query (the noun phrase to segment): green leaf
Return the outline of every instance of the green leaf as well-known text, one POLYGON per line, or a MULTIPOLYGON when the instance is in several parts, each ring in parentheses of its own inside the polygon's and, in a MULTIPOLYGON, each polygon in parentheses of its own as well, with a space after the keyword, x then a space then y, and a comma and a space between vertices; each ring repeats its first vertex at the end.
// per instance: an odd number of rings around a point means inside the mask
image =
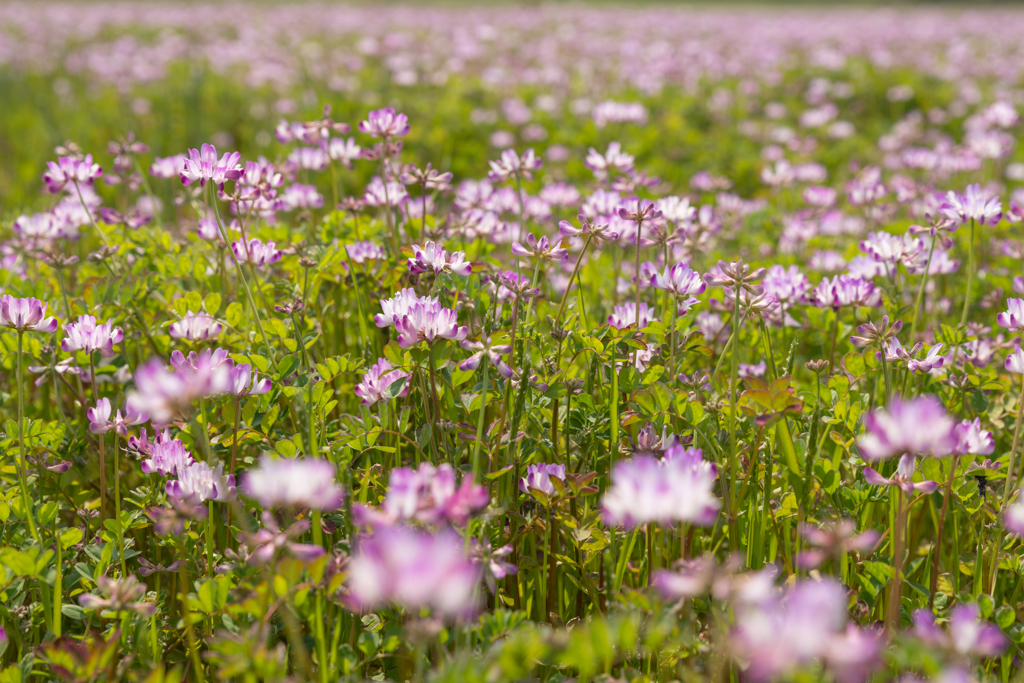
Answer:
POLYGON ((73 527, 71 528, 67 528, 61 531, 60 537, 61 549, 66 550, 81 542, 84 536, 82 529, 73 527))
POLYGON ((284 357, 280 362, 278 368, 278 373, 281 378, 285 378, 289 376, 301 365, 301 361, 297 355, 293 354, 284 357))
POLYGON ((225 318, 229 325, 238 330, 242 330, 245 326, 246 320, 245 310, 239 302, 235 301, 228 304, 225 313, 225 318))
POLYGON ((268 434, 279 414, 280 410, 279 406, 275 403, 262 417, 260 428, 264 434, 268 434))
POLYGON ((1014 609, 1007 605, 1003 605, 995 611, 995 620, 998 626, 1004 630, 1008 630, 1016 622, 1016 614, 1014 609))
POLYGON ((409 376, 404 376, 390 383, 384 390, 384 399, 391 400, 401 395, 409 380, 409 376))
POLYGON ((216 315, 219 311, 222 298, 220 294, 216 292, 213 292, 206 297, 204 304, 206 312, 212 315, 216 315))

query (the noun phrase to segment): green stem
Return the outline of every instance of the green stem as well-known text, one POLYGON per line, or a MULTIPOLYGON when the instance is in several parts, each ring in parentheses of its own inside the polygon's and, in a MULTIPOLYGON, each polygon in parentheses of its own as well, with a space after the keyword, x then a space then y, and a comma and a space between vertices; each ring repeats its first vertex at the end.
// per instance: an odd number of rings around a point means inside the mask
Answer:
POLYGON ((489 366, 489 358, 483 357, 482 380, 482 389, 477 427, 476 439, 472 459, 472 470, 475 481, 479 482, 481 477, 480 450, 484 432, 486 409, 486 404, 490 380, 488 376, 489 366))
POLYGON ((924 292, 930 275, 930 268, 937 238, 933 238, 930 247, 925 269, 916 297, 914 307, 914 315, 909 337, 908 346, 914 346, 916 335, 923 299, 924 292))
POLYGON ((25 387, 23 375, 24 356, 23 345, 24 330, 18 328, 17 342, 18 346, 17 365, 17 397, 18 419, 19 456, 19 477, 24 509, 29 526, 30 534, 37 544, 40 544, 40 537, 34 521, 32 499, 29 494, 27 483, 27 459, 24 438, 25 431, 24 410, 24 401, 25 387))
POLYGON ((960 323, 961 328, 966 325, 969 307, 970 305, 975 266, 974 257, 975 220, 971 218, 970 225, 968 255, 968 275, 964 303, 960 323))

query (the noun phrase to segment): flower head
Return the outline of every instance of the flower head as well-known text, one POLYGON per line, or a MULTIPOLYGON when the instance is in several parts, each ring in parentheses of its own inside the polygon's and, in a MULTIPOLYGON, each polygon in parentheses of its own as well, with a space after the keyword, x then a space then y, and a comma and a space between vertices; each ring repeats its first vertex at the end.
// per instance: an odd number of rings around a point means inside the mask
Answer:
POLYGON ((0 326, 13 328, 22 331, 35 331, 49 333, 55 332, 58 327, 58 321, 53 317, 45 317, 47 304, 33 298, 16 298, 7 294, 0 296, 0 326))
POLYGON ((492 345, 489 338, 485 337, 476 342, 465 340, 459 342, 463 349, 473 352, 471 356, 459 364, 459 370, 476 370, 484 360, 497 369, 500 375, 509 379, 513 373, 512 369, 502 360, 501 356, 510 354, 513 348, 508 345, 492 345))
POLYGON ((1002 327, 1008 328, 1012 331, 1019 331, 1024 330, 1024 299, 1010 298, 1006 299, 1007 310, 997 315, 997 323, 1002 327))
POLYGON ((367 120, 361 122, 358 126, 358 130, 375 138, 390 139, 407 135, 410 129, 407 116, 401 113, 396 113, 393 108, 387 107, 369 112, 367 120))
POLYGON ((554 478, 564 482, 566 477, 566 470, 564 465, 539 463, 528 466, 526 476, 520 479, 518 486, 523 493, 528 493, 533 489, 540 491, 549 496, 554 496, 558 491, 550 479, 554 478))
POLYGON ((205 462, 193 462, 184 468, 179 468, 176 473, 179 479, 166 482, 165 488, 168 496, 179 499, 187 499, 195 504, 213 500, 220 502, 229 502, 235 499, 236 493, 234 475, 225 476, 223 472, 223 463, 218 463, 215 469, 205 462))
POLYGON ((637 310, 635 302, 619 304, 614 307, 613 312, 608 318, 608 324, 617 329, 622 329, 634 325, 641 329, 647 326, 652 322, 660 319, 656 317, 654 308, 649 306, 646 302, 640 302, 639 325, 637 318, 637 310))
POLYGON ((940 647, 962 656, 995 657, 1002 653, 1009 644, 1007 638, 998 627, 983 621, 977 603, 959 604, 950 613, 948 631, 943 631, 935 622, 934 614, 929 610, 923 609, 914 612, 914 634, 927 644, 940 647))
POLYGON ((682 315, 689 311, 698 301, 695 296, 703 293, 707 286, 699 273, 690 269, 687 263, 678 263, 670 267, 666 267, 663 273, 657 273, 649 280, 652 287, 670 292, 676 299, 678 315, 682 315))
POLYGON ((257 238, 252 238, 246 243, 240 240, 232 241, 231 246, 238 261, 242 263, 250 262, 255 266, 261 267, 277 263, 282 257, 282 252, 276 248, 275 242, 271 241, 264 243, 257 238))
POLYGON ((241 156, 239 152, 226 153, 218 160, 216 147, 209 144, 202 144, 201 150, 189 149, 189 158, 185 160, 184 167, 180 174, 182 184, 187 186, 197 181, 204 187, 208 180, 221 187, 229 180, 237 180, 242 176, 243 170, 239 163, 241 156))
POLYGON ((325 510, 334 510, 340 507, 344 498, 344 492, 335 481, 335 468, 330 462, 317 458, 301 458, 297 459, 275 458, 264 455, 260 460, 257 468, 247 471, 242 478, 241 491, 245 496, 255 499, 263 508, 283 508, 292 507, 325 510))
POLYGON ((113 344, 122 342, 123 336, 121 328, 115 328, 109 321, 98 325, 94 316, 83 315, 76 321, 65 325, 65 337, 61 343, 61 348, 66 352, 72 352, 80 350, 90 353, 97 350, 104 356, 113 356, 113 344))
POLYGON ((117 579, 101 576, 96 581, 100 595, 89 593, 85 593, 79 596, 78 601, 82 608, 89 610, 99 610, 115 612, 130 611, 143 616, 151 616, 156 610, 156 605, 149 602, 141 602, 145 597, 147 588, 145 584, 139 583, 134 574, 121 579, 117 579))
POLYGON ((196 314, 189 310, 182 319, 171 324, 169 328, 169 335, 173 338, 184 339, 190 341, 210 339, 219 336, 223 329, 222 325, 211 316, 202 312, 196 314))
POLYGON ((947 193, 945 202, 941 206, 942 213, 948 218, 962 224, 972 220, 982 225, 993 225, 998 224, 1002 216, 1002 206, 998 197, 987 197, 978 184, 972 184, 967 186, 965 193, 960 195, 951 190, 947 193))
POLYGON ((311 523, 307 520, 300 520, 291 525, 287 530, 282 531, 272 513, 268 511, 264 511, 261 516, 262 528, 254 533, 242 535, 247 546, 251 546, 253 550, 247 561, 254 565, 260 566, 270 561, 277 555, 279 551, 284 550, 294 557, 306 562, 312 562, 322 557, 326 552, 322 546, 318 545, 296 543, 293 539, 298 538, 309 529, 311 523))
POLYGON ((493 182, 500 182, 514 178, 527 179, 532 178, 532 173, 542 168, 543 164, 540 158, 536 156, 533 149, 529 149, 521 156, 513 149, 505 149, 497 161, 488 161, 491 169, 487 178, 493 182))
POLYGON ((467 327, 458 325, 456 310, 444 308, 438 303, 428 303, 420 301, 413 305, 401 319, 394 322, 398 335, 398 343, 403 348, 409 348, 424 341, 429 345, 443 339, 458 341, 465 339, 468 333, 467 327))
POLYGON ((472 268, 471 263, 465 260, 466 256, 464 251, 454 252, 449 256, 441 244, 436 244, 432 241, 427 241, 423 246, 417 245, 412 245, 413 257, 408 260, 408 267, 411 274, 418 274, 432 271, 436 275, 442 272, 449 272, 455 275, 466 277, 471 273, 472 268))
POLYGON ((50 193, 57 193, 63 190, 69 183, 76 184, 92 184, 94 180, 102 175, 103 171, 99 164, 93 163, 93 158, 89 153, 82 158, 70 157, 59 157, 57 162, 47 162, 48 168, 42 177, 50 193))
POLYGON ((858 447, 865 458, 874 461, 905 455, 925 455, 942 456, 949 455, 956 446, 955 423, 936 396, 926 395, 907 401, 895 396, 887 407, 870 412, 864 417, 865 434, 858 439, 858 447))
POLYGON ((551 244, 545 235, 538 240, 532 232, 527 235, 527 246, 525 247, 518 242, 513 242, 511 249, 513 254, 523 257, 532 257, 541 261, 556 261, 564 264, 568 259, 568 249, 561 246, 561 241, 551 244))
POLYGON ((361 400, 361 404, 368 407, 373 405, 380 401, 388 401, 393 398, 404 397, 408 394, 408 383, 409 373, 394 369, 390 362, 383 358, 378 358, 377 362, 364 374, 361 382, 355 386, 354 392, 361 400), (391 385, 406 378, 397 393, 390 389, 391 385))
POLYGON ((616 463, 611 474, 611 483, 601 503, 606 523, 633 527, 650 522, 669 524, 684 522, 705 526, 714 522, 721 504, 713 492, 717 472, 714 464, 704 461, 700 449, 687 449, 682 446, 670 448, 662 460, 642 455, 629 460, 616 463))
POLYGON ((610 228, 609 223, 591 222, 584 214, 578 214, 577 219, 580 224, 580 228, 576 228, 570 222, 562 220, 559 224, 559 234, 563 237, 584 237, 593 241, 596 247, 600 249, 605 242, 616 242, 621 235, 610 228))
POLYGON ((426 607, 444 616, 468 616, 477 610, 481 569, 464 554, 464 541, 449 529, 433 534, 399 526, 379 528, 372 536, 360 539, 354 556, 349 564, 347 585, 350 600, 361 610, 393 604, 415 611, 426 607))

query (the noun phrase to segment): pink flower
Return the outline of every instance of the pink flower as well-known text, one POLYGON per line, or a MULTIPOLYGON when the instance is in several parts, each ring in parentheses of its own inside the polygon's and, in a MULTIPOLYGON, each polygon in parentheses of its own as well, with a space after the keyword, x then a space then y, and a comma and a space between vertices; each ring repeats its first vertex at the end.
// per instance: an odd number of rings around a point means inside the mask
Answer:
POLYGON ((243 495, 255 499, 263 508, 291 508, 304 507, 321 510, 334 510, 340 507, 344 498, 344 490, 335 482, 336 473, 334 465, 327 461, 317 458, 301 458, 297 459, 275 458, 265 455, 260 460, 257 468, 247 471, 242 479, 241 486, 243 495))
POLYGON ((154 424, 162 425, 167 424, 178 415, 187 414, 193 401, 227 391, 231 366, 206 350, 200 354, 190 353, 189 363, 182 362, 174 371, 169 371, 161 360, 154 359, 138 368, 134 375, 135 389, 128 394, 127 403, 131 410, 149 415, 154 424))
POLYGON ((111 404, 108 398, 100 398, 95 407, 88 408, 86 417, 90 420, 89 430, 95 434, 102 434, 114 428, 117 433, 123 436, 127 436, 127 427, 141 424, 149 420, 149 416, 134 409, 126 404, 126 415, 122 416, 120 409, 116 410, 116 415, 113 420, 110 419, 111 411, 111 404))
POLYGON ((497 161, 488 161, 491 169, 488 175, 488 179, 493 182, 502 182, 513 178, 530 179, 533 172, 541 169, 543 165, 541 159, 536 156, 532 147, 521 156, 513 149, 504 150, 497 161))
POLYGON ((457 313, 452 309, 442 308, 439 303, 426 303, 421 301, 413 305, 403 317, 395 322, 395 326, 398 333, 398 343, 403 348, 409 348, 425 341, 429 346, 441 339, 460 341, 467 337, 468 329, 464 326, 458 326, 457 313))
POLYGON ((375 138, 383 138, 387 139, 406 136, 409 132, 408 117, 404 114, 395 112, 393 108, 388 107, 369 112, 367 119, 358 125, 358 130, 375 138))
POLYGON ((443 246, 432 241, 427 241, 423 246, 417 245, 412 245, 413 255, 407 262, 410 273, 419 274, 432 271, 436 275, 442 272, 449 272, 455 275, 466 277, 471 273, 472 268, 471 263, 465 261, 466 255, 464 251, 454 252, 449 257, 443 246))
POLYGON ((592 171, 596 179, 605 180, 612 171, 619 173, 626 173, 634 169, 634 157, 622 151, 620 143, 613 141, 609 145, 606 151, 603 155, 594 148, 590 148, 585 160, 585 166, 592 171))
POLYGON ((521 478, 518 484, 520 491, 528 493, 532 490, 538 490, 549 496, 555 495, 557 490, 551 482, 552 477, 564 482, 566 475, 565 465, 539 463, 528 466, 526 477, 521 478))
POLYGON ((652 287, 672 293, 676 300, 678 315, 682 315, 689 311, 692 306, 699 302, 694 295, 702 294, 707 286, 699 273, 690 269, 687 263, 678 263, 670 267, 666 267, 664 273, 657 273, 650 278, 650 283, 652 287))
MULTIPOLYGON (((383 505, 386 518, 390 522, 414 519, 432 525, 447 523, 464 526, 471 515, 487 506, 489 498, 486 488, 474 483, 472 475, 463 476, 461 485, 457 485, 455 471, 447 462, 436 467, 428 463, 422 463, 418 469, 403 467, 397 468, 390 473, 388 492, 383 505)), ((373 521, 372 515, 366 519, 373 521)))
POLYGON ((1007 311, 997 314, 997 323, 1002 327, 1008 328, 1013 331, 1019 331, 1024 329, 1024 299, 1010 298, 1006 299, 1007 311))
POLYGON ((379 608, 392 604, 411 610, 414 614, 422 608, 428 608, 444 616, 469 616, 477 610, 481 569, 465 555, 463 540, 450 530, 443 530, 435 535, 403 527, 382 527, 371 536, 360 540, 348 568, 347 586, 351 602, 359 609, 379 608))
POLYGON ((1022 351, 1019 343, 1016 343, 1014 351, 1007 357, 1004 366, 1007 371, 1016 374, 1024 374, 1024 351, 1022 351))
MULTIPOLYGON (((141 469, 144 473, 179 476, 194 463, 191 453, 185 449, 183 442, 177 439, 171 439, 166 429, 163 434, 157 433, 154 441, 148 450, 150 457, 141 463, 141 469)), ((143 429, 142 437, 137 443, 141 445, 142 441, 146 439, 146 433, 143 429)))
POLYGON ((204 187, 208 180, 221 188, 227 180, 237 180, 241 177, 243 170, 239 163, 241 156, 239 152, 225 153, 218 161, 216 148, 209 144, 202 144, 201 150, 189 149, 189 157, 185 162, 184 167, 180 174, 182 184, 187 186, 197 181, 204 187))
POLYGON ((409 313, 413 306, 421 302, 428 305, 435 305, 439 303, 437 297, 419 297, 413 288, 406 288, 398 292, 390 299, 384 299, 380 301, 382 313, 374 316, 375 325, 381 328, 397 324, 400 319, 409 313))
POLYGON ((941 207, 942 214, 952 220, 957 221, 961 224, 973 220, 982 225, 993 225, 998 224, 1002 216, 1002 207, 998 197, 989 197, 985 195, 978 184, 972 184, 967 187, 964 195, 959 195, 950 189, 946 196, 946 200, 941 207))
POLYGON ((311 562, 317 560, 325 554, 324 548, 318 545, 296 543, 292 539, 299 537, 309 529, 311 523, 307 520, 300 520, 291 525, 288 529, 282 532, 273 514, 268 511, 264 511, 261 516, 262 528, 255 532, 244 536, 245 543, 254 549, 248 560, 250 564, 261 566, 272 560, 280 550, 285 550, 291 555, 305 562, 311 562))
POLYGON ((676 446, 668 450, 662 460, 643 455, 616 463, 611 472, 611 483, 601 503, 604 519, 607 524, 620 525, 631 528, 650 522, 669 524, 685 522, 706 526, 714 522, 721 504, 713 492, 717 472, 714 464, 704 461, 700 450, 676 446))
POLYGON ((660 319, 656 317, 654 308, 650 307, 646 302, 641 302, 640 307, 639 324, 637 324, 637 315, 635 302, 631 302, 614 306, 613 313, 608 318, 607 323, 611 326, 617 329, 622 329, 634 325, 641 329, 648 326, 652 322, 660 319))
POLYGON ((223 472, 223 463, 218 463, 214 469, 207 462, 193 462, 183 469, 179 468, 176 473, 179 479, 167 482, 165 487, 167 495, 177 499, 186 499, 191 503, 196 504, 212 500, 220 502, 229 502, 235 499, 236 495, 234 476, 230 475, 225 476, 223 472))
POLYGON ((561 240, 551 245, 547 237, 543 236, 538 240, 531 232, 527 237, 527 244, 529 248, 525 247, 518 242, 513 242, 511 249, 512 253, 518 256, 525 257, 531 257, 543 261, 555 261, 563 263, 568 260, 568 249, 561 247, 561 240))
POLYGON ((995 657, 1003 653, 1009 644, 1007 638, 998 627, 982 620, 978 605, 973 603, 956 605, 950 613, 948 632, 939 628, 931 611, 924 609, 914 612, 914 634, 927 644, 944 648, 961 656, 995 657))
POLYGON ((264 243, 257 238, 251 238, 247 244, 239 240, 233 241, 231 245, 234 253, 239 262, 251 262, 256 266, 264 266, 276 263, 282 258, 282 252, 275 247, 275 243, 271 241, 264 243))
POLYGON ((269 392, 272 386, 270 378, 260 379, 258 373, 254 372, 250 364, 235 365, 229 371, 227 392, 236 396, 260 395, 269 392))
POLYGON ((122 342, 123 336, 122 328, 116 328, 109 322, 97 325, 95 316, 83 315, 76 321, 65 325, 65 337, 61 343, 61 348, 66 352, 72 352, 80 350, 90 353, 98 350, 103 356, 113 356, 113 344, 122 342))
POLYGON ((205 313, 193 313, 190 309, 181 320, 170 324, 169 335, 173 338, 185 339, 189 341, 211 339, 221 334, 223 327, 214 318, 205 313))
POLYGON ((511 354, 512 348, 508 345, 490 345, 490 338, 484 338, 477 342, 472 342, 465 340, 459 342, 463 349, 474 352, 470 357, 459 364, 459 370, 476 370, 485 358, 506 379, 511 377, 513 373, 511 367, 501 360, 501 356, 511 354))
POLYGON ((935 396, 925 395, 909 401, 894 397, 887 408, 874 410, 865 416, 864 421, 866 433, 858 439, 858 446, 865 459, 875 461, 905 455, 925 455, 942 456, 949 455, 956 446, 955 424, 940 401, 935 396))
POLYGON ((392 365, 385 358, 378 358, 377 362, 365 373, 361 382, 355 386, 354 392, 356 396, 360 397, 362 405, 369 407, 380 401, 388 401, 392 398, 405 397, 408 393, 408 381, 403 381, 399 391, 390 391, 390 387, 397 381, 411 377, 409 373, 394 369, 392 365))
POLYGON ((954 428, 957 439, 956 454, 989 455, 993 453, 995 447, 991 432, 981 428, 981 421, 979 417, 972 420, 964 420, 954 428))
POLYGON ((102 168, 93 162, 92 154, 87 154, 82 160, 72 157, 60 157, 57 162, 47 162, 48 169, 43 175, 43 179, 51 193, 57 193, 63 190, 68 183, 76 184, 92 184, 94 180, 102 175, 102 168))
POLYGON ((18 330, 51 333, 57 331, 58 323, 55 317, 45 317, 47 305, 34 298, 16 298, 7 294, 0 296, 0 326, 13 328, 18 330))

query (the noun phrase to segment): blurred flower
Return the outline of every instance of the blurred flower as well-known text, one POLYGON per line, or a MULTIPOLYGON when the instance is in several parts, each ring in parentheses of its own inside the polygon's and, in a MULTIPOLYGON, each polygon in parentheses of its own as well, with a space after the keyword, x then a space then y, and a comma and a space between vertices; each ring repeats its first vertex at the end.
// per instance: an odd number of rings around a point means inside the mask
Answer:
POLYGON ((825 277, 811 295, 811 299, 817 307, 831 307, 837 310, 842 307, 855 306, 878 306, 881 302, 881 292, 875 288, 874 284, 863 278, 844 274, 831 279, 825 277))
POLYGON ((150 616, 156 612, 156 605, 152 603, 139 601, 145 597, 147 588, 145 584, 139 583, 134 575, 130 575, 124 578, 118 579, 101 576, 96 580, 97 587, 101 595, 86 593, 79 596, 78 601, 82 608, 89 610, 99 610, 115 612, 130 611, 142 616, 150 616))
POLYGON ((493 550, 489 538, 479 539, 475 537, 471 539, 470 555, 474 562, 480 565, 483 570, 483 578, 492 594, 496 594, 497 590, 496 581, 510 575, 515 575, 519 572, 517 566, 503 560, 514 551, 512 545, 506 545, 493 550))
POLYGON ((829 558, 837 558, 841 555, 852 551, 865 552, 872 548, 881 535, 873 530, 868 530, 856 535, 856 526, 853 520, 841 519, 837 521, 829 522, 819 528, 804 523, 799 529, 809 545, 815 549, 802 551, 797 557, 797 563, 804 568, 816 568, 829 558))
POLYGON ((489 496, 485 487, 474 483, 472 475, 463 476, 461 485, 457 485, 455 469, 445 462, 436 467, 428 463, 422 463, 419 468, 401 467, 391 470, 382 512, 363 505, 353 505, 353 515, 357 522, 363 525, 375 525, 388 526, 400 521, 414 520, 431 525, 446 523, 460 526, 465 525, 470 516, 488 505, 489 496))
POLYGON ((901 329, 903 325, 902 321, 897 321, 890 325, 888 315, 884 315, 879 325, 869 322, 861 325, 857 327, 858 336, 851 336, 850 339, 854 346, 858 348, 863 348, 872 344, 884 345, 894 339, 901 329))
POLYGON ((593 241, 595 246, 599 249, 607 242, 616 242, 620 236, 618 232, 611 230, 609 225, 605 223, 592 222, 582 214, 578 214, 577 219, 580 224, 580 228, 575 228, 570 222, 562 220, 559 224, 559 232, 562 237, 585 237, 593 241))
POLYGON ((955 605, 950 614, 948 632, 939 628, 931 611, 927 609, 917 610, 914 614, 914 634, 928 645, 944 648, 958 655, 965 656, 996 657, 1005 651, 1010 642, 998 627, 983 621, 977 603, 955 605))
POLYGON ((374 316, 374 321, 377 327, 385 327, 394 325, 402 318, 409 313, 413 306, 421 302, 428 305, 438 304, 438 299, 429 297, 419 297, 413 288, 406 288, 398 292, 390 299, 384 299, 380 301, 382 313, 374 316))
POLYGON ((305 562, 311 562, 323 557, 326 551, 319 545, 304 544, 296 543, 293 539, 298 538, 309 529, 311 523, 307 520, 300 520, 291 525, 286 531, 282 532, 271 512, 265 510, 261 516, 262 528, 253 533, 243 534, 243 538, 247 546, 251 546, 253 550, 248 558, 249 563, 260 566, 272 560, 280 550, 285 550, 291 555, 305 562))
POLYGON ((488 162, 491 169, 488 175, 488 179, 493 182, 503 182, 513 178, 530 179, 533 172, 541 169, 543 165, 541 159, 535 155, 534 151, 531 147, 521 156, 513 149, 507 149, 503 151, 498 160, 488 162))
POLYGON ((426 607, 446 616, 470 616, 478 607, 478 590, 482 569, 464 554, 464 541, 450 530, 442 530, 435 535, 403 527, 381 527, 371 537, 359 539, 355 554, 348 567, 348 586, 350 600, 359 609, 370 609, 395 604, 414 612, 426 607))
POLYGON ((178 321, 171 324, 168 332, 170 337, 191 341, 208 339, 219 336, 223 329, 222 325, 211 316, 203 312, 197 313, 188 310, 186 314, 178 321))
POLYGON ((962 224, 970 220, 975 221, 981 225, 993 225, 998 224, 1002 216, 1002 207, 998 197, 989 197, 985 195, 978 184, 972 184, 967 186, 965 194, 960 195, 951 190, 947 193, 945 201, 941 207, 943 215, 962 224))
POLYGON ((252 238, 246 243, 240 240, 232 241, 231 247, 239 263, 251 262, 255 266, 264 266, 276 263, 282 258, 282 252, 276 248, 275 243, 271 241, 264 243, 257 238, 252 238))
POLYGON ((223 475, 223 463, 218 463, 215 469, 205 462, 192 462, 183 469, 179 467, 176 472, 178 479, 166 483, 165 488, 168 496, 179 499, 187 499, 197 504, 211 500, 222 502, 230 502, 236 498, 235 479, 233 475, 223 475))
POLYGON ((858 439, 857 444, 865 459, 875 461, 900 456, 930 455, 937 456, 948 456, 957 445, 955 424, 943 405, 935 396, 926 395, 907 401, 895 395, 887 407, 869 412, 864 418, 865 434, 858 439))
MULTIPOLYGON (((182 441, 177 439, 171 439, 166 429, 163 434, 157 433, 153 444, 148 449, 149 459, 143 460, 140 467, 143 472, 148 474, 157 473, 163 475, 179 476, 194 463, 191 452, 186 450, 182 441)), ((145 441, 147 436, 143 429, 141 440, 145 441)), ((142 451, 137 444, 136 450, 142 451)))
POLYGON ((122 416, 120 409, 117 410, 114 419, 110 420, 111 410, 111 404, 108 398, 100 398, 95 406, 87 409, 87 417, 90 423, 89 428, 93 434, 102 434, 114 428, 117 433, 123 436, 127 436, 127 427, 143 423, 149 420, 149 416, 138 412, 129 405, 125 405, 126 415, 122 416))
POLYGON ((1015 347, 1013 352, 1009 354, 1004 364, 1005 369, 1010 372, 1016 374, 1024 374, 1024 351, 1022 351, 1019 343, 1015 343, 1015 347))
MULTIPOLYGON (((614 306, 613 312, 608 318, 608 324, 617 329, 622 329, 637 324, 637 308, 634 302, 622 304, 614 306)), ((649 306, 646 302, 641 302, 640 307, 639 324, 636 326, 641 329, 648 326, 652 322, 660 319, 656 317, 654 308, 649 306)))
POLYGON ((245 496, 255 499, 263 508, 308 508, 322 510, 336 510, 341 506, 345 493, 335 480, 335 467, 328 461, 316 458, 302 458, 296 459, 278 458, 262 455, 257 468, 247 471, 242 477, 241 490, 245 496))
POLYGON ((103 171, 99 164, 95 164, 91 154, 87 154, 83 158, 67 157, 60 157, 57 162, 47 162, 48 169, 43 175, 43 179, 50 193, 57 193, 63 190, 68 183, 76 184, 92 184, 94 180, 102 175, 103 171))
POLYGON ((232 366, 229 371, 228 386, 226 392, 236 396, 246 396, 261 395, 269 392, 272 386, 270 379, 265 377, 260 379, 258 373, 254 371, 249 363, 232 366))
POLYGON ((1024 330, 1024 299, 1010 298, 1006 299, 1007 311, 997 314, 997 323, 1002 327, 1008 328, 1012 331, 1019 331, 1024 330))
POLYGON ((362 264, 371 260, 384 260, 386 255, 382 247, 370 241, 358 241, 345 246, 346 252, 353 263, 362 264))
POLYGON ((490 365, 496 368, 500 375, 506 378, 512 377, 512 369, 502 360, 500 356, 511 354, 512 348, 508 345, 491 345, 489 338, 485 337, 478 342, 464 340, 460 342, 462 348, 474 354, 459 364, 459 370, 476 370, 485 358, 490 365))
POLYGON ((388 107, 369 112, 367 119, 358 125, 358 130, 375 138, 382 138, 387 139, 406 136, 409 132, 408 117, 404 114, 395 112, 393 108, 388 107))
POLYGON ((661 460, 641 455, 627 461, 620 461, 613 467, 610 478, 611 484, 605 494, 601 504, 606 524, 626 526, 630 528, 651 522, 666 524, 685 522, 703 526, 712 525, 722 504, 713 493, 717 471, 715 465, 703 460, 701 450, 677 446, 669 449, 661 460))
POLYGON ((957 442, 954 452, 960 454, 989 455, 994 452, 995 447, 991 432, 981 428, 981 421, 979 417, 972 420, 964 420, 954 428, 957 442))

